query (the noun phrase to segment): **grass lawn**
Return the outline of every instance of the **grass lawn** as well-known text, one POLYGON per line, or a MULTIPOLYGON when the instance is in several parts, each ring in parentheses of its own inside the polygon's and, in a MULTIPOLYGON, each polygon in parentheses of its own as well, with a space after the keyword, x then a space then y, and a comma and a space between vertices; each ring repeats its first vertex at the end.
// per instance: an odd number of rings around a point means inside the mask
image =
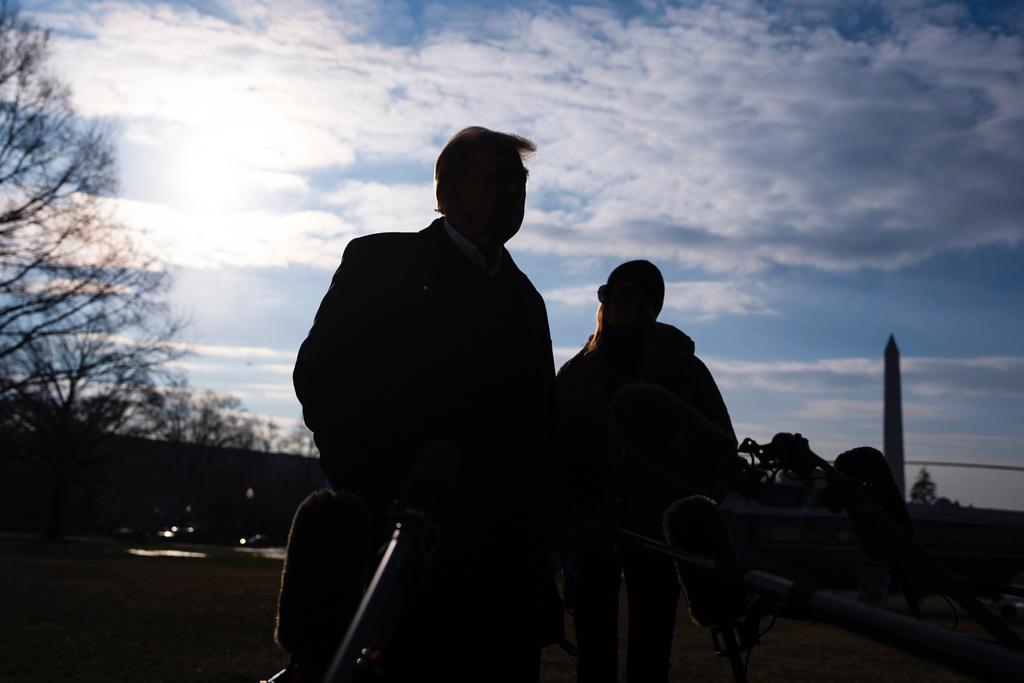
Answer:
MULTIPOLYGON (((271 640, 281 561, 242 554, 226 548, 173 546, 175 550, 206 552, 206 558, 137 556, 128 553, 129 546, 101 538, 46 545, 25 537, 0 537, 0 680, 9 683, 52 683, 58 681, 253 682, 277 672, 285 661, 271 640)), ((828 626, 779 621, 750 659, 750 681, 958 681, 967 679, 897 651, 828 626)), ((673 680, 732 681, 728 663, 714 656, 707 631, 691 623, 682 603, 673 654, 673 680)), ((543 680, 555 683, 574 681, 574 661, 555 646, 545 651, 543 680)), ((927 620, 946 627, 952 626, 951 612, 942 600, 935 598, 926 603, 927 620)), ((961 612, 959 631, 973 633, 978 630, 961 612)))

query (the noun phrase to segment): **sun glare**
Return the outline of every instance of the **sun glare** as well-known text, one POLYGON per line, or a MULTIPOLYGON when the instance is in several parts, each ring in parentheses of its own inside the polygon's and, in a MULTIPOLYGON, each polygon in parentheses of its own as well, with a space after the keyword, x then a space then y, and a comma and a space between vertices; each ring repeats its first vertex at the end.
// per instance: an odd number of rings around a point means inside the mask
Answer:
POLYGON ((244 142, 228 131, 215 131, 211 130, 191 135, 182 140, 179 148, 173 154, 174 159, 169 178, 171 201, 178 208, 192 211, 211 212, 235 210, 242 208, 253 199, 253 189, 249 180, 250 170, 242 160, 247 156, 244 142))

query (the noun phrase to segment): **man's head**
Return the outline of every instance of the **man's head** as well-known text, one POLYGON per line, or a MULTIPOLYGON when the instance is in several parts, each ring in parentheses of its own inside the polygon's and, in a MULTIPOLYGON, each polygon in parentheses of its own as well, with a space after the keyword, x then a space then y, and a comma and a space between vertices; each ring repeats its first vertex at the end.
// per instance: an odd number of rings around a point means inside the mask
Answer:
POLYGON ((457 229, 485 253, 494 252, 518 232, 524 216, 527 172, 522 163, 523 157, 537 150, 534 143, 520 136, 492 131, 481 127, 469 127, 458 132, 449 141, 439 155, 435 168, 435 179, 437 210, 448 218, 457 229))

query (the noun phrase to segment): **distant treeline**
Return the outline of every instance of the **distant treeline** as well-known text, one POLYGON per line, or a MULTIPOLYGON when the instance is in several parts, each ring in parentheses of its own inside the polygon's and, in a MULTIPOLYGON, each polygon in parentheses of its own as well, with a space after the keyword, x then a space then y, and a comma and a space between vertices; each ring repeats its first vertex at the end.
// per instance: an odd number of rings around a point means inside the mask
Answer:
MULTIPOLYGON (((294 510, 305 495, 325 484, 317 458, 296 455, 152 440, 138 437, 115 436, 100 445, 96 465, 84 471, 71 489, 63 509, 65 530, 70 534, 113 534, 118 528, 149 535, 172 526, 195 528, 194 541, 235 542, 240 538, 262 532, 283 545, 294 510)), ((32 465, 33 438, 9 432, 0 436, 0 495, 0 530, 39 533, 50 511, 51 477, 32 465)))

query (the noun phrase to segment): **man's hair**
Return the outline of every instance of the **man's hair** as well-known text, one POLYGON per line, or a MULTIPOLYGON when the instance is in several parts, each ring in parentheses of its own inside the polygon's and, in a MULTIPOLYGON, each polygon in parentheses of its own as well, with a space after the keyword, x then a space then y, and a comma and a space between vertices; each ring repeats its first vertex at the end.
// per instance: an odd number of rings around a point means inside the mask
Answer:
POLYGON ((450 138, 439 155, 435 167, 434 177, 435 181, 436 210, 440 213, 445 214, 443 195, 445 186, 462 178, 472 163, 474 150, 488 146, 496 150, 510 149, 516 151, 521 158, 536 151, 536 145, 529 139, 513 134, 494 131, 478 126, 472 126, 462 129, 450 138))

